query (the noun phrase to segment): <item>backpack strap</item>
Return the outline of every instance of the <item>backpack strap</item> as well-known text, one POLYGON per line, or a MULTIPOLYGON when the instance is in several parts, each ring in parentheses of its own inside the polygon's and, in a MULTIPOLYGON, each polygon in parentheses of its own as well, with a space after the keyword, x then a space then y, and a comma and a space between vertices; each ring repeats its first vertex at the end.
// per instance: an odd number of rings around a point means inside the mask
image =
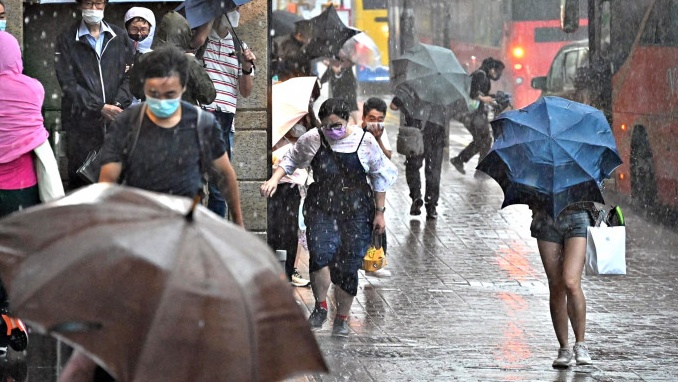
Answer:
POLYGON ((197 113, 197 119, 196 130, 200 151, 200 162, 201 172, 203 176, 203 182, 205 182, 205 175, 214 175, 214 170, 212 163, 209 143, 205 138, 208 131, 213 128, 213 124, 209 124, 210 120, 204 110, 199 107, 195 106, 197 113))
POLYGON ((139 108, 138 106, 139 113, 136 117, 136 123, 132 125, 132 128, 128 136, 128 139, 124 147, 123 151, 122 166, 121 173, 118 179, 118 184, 126 184, 125 175, 128 161, 136 146, 143 121, 145 113, 147 107, 144 101, 139 108))

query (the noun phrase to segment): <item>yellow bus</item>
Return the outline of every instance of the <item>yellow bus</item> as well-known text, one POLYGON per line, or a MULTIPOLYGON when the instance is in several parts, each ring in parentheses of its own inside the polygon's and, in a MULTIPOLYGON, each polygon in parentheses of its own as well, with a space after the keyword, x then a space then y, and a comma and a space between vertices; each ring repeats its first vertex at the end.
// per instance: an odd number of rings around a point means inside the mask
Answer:
POLYGON ((388 47, 389 35, 388 16, 387 12, 388 0, 353 0, 352 7, 354 27, 366 33, 375 43, 380 50, 381 58, 381 64, 384 66, 389 66, 389 45, 388 47))

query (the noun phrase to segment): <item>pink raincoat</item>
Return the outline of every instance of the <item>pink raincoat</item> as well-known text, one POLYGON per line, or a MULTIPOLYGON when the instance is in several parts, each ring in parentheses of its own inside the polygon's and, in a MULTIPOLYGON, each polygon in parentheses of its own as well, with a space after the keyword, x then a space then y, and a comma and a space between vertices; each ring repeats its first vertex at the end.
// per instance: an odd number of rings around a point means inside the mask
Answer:
POLYGON ((32 167, 32 160, 29 167, 26 155, 30 155, 31 151, 46 141, 49 132, 44 128, 41 110, 44 98, 44 88, 37 80, 22 74, 23 67, 19 45, 16 39, 8 33, 0 31, 0 97, 0 189, 14 189, 32 186, 36 184, 35 172, 32 167))

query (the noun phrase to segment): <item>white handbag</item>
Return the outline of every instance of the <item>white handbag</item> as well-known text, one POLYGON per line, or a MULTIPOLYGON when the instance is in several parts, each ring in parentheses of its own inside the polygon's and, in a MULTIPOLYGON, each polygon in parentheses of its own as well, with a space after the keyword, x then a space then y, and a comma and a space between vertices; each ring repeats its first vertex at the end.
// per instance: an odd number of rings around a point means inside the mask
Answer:
POLYGON ((586 275, 626 275, 625 248, 625 226, 608 226, 603 222, 599 226, 587 228, 587 246, 585 267, 586 275))
POLYGON ((56 160, 54 153, 48 141, 45 142, 33 150, 35 154, 35 161, 34 161, 38 182, 39 196, 41 201, 44 203, 60 198, 64 196, 64 190, 56 160))

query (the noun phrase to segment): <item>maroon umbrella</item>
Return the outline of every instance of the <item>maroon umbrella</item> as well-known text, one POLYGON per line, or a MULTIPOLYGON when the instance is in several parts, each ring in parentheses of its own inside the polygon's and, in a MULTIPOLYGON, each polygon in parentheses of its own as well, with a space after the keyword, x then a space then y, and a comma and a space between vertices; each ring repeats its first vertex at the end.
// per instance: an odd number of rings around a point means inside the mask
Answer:
POLYGON ((13 311, 41 331, 53 334, 87 353, 120 381, 270 381, 283 379, 297 373, 327 370, 321 354, 278 263, 268 247, 257 237, 218 217, 199 205, 192 212, 190 199, 148 192, 116 185, 94 184, 55 202, 16 213, 0 221, 0 272, 8 288, 13 311))

